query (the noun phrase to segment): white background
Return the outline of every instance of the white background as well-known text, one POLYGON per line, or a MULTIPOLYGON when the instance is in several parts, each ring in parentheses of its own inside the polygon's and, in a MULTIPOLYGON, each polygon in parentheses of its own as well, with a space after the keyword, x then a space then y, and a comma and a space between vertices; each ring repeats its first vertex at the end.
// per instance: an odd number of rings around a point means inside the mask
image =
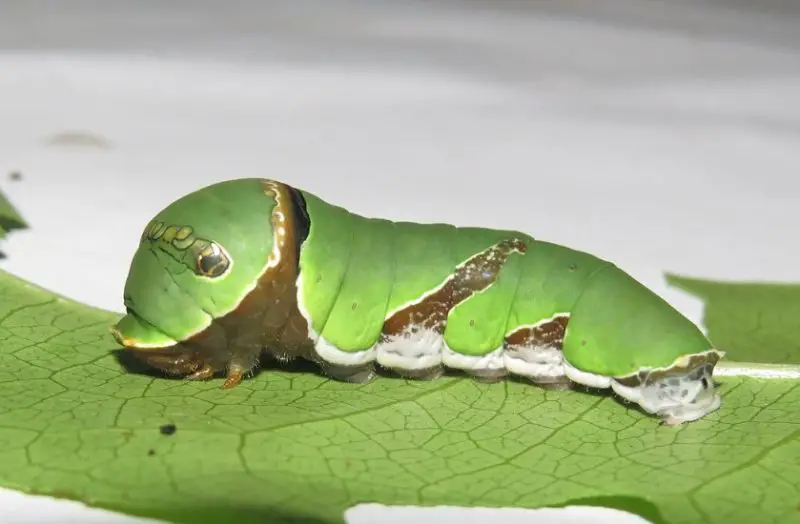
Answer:
MULTIPOLYGON (((515 228, 613 260, 700 323, 700 302, 664 285, 664 270, 704 277, 756 280, 798 280, 796 204, 800 199, 800 7, 776 0, 751 9, 748 2, 630 0, 537 2, 235 1, 4 0, 0 5, 0 185, 32 227, 4 241, 2 268, 69 297, 118 311, 127 267, 142 228, 153 214, 188 191, 225 178, 260 176, 283 180, 360 213, 398 219, 515 228), (24 180, 13 183, 5 173, 20 170, 24 180), (92 140, 63 139, 78 131, 92 140)), ((0 522, 81 522, 111 522, 106 515, 72 504, 0 491, 0 522)), ((641 522, 636 518, 563 510, 538 512, 541 522, 641 522)), ((348 516, 353 523, 403 517, 369 507, 348 516)), ((456 517, 462 522, 489 522, 494 518, 475 511, 456 517)), ((429 522, 445 518, 428 511, 429 522)))

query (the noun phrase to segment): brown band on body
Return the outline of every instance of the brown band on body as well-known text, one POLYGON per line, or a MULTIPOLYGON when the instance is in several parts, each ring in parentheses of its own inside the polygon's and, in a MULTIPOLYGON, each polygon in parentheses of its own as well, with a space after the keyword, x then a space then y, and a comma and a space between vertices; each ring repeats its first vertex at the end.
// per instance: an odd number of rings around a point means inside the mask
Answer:
POLYGON ((432 330, 440 334, 444 332, 447 316, 452 309, 473 295, 486 289, 493 284, 512 252, 525 253, 528 247, 520 240, 515 238, 502 241, 471 257, 457 267, 455 271, 438 290, 426 296, 421 300, 398 311, 385 321, 382 331, 382 340, 418 329, 432 330))
POLYGON ((243 307, 248 299, 252 301, 262 320, 240 328, 260 330, 263 334, 264 346, 278 358, 288 359, 305 354, 314 346, 308 335, 308 323, 299 310, 297 299, 297 287, 296 283, 299 271, 299 257, 301 245, 308 235, 309 225, 301 194, 296 190, 282 183, 268 180, 263 182, 265 192, 277 201, 272 214, 272 230, 281 262, 267 270, 260 279, 258 286, 243 302, 243 307))
MULTIPOLYGON (((261 326, 267 344, 276 348, 283 345, 283 339, 295 342, 297 337, 295 332, 286 333, 287 325, 296 326, 296 323, 289 323, 293 316, 298 316, 302 319, 297 306, 296 282, 298 271, 297 229, 295 222, 296 215, 293 198, 289 188, 284 184, 266 180, 263 184, 266 193, 274 198, 276 202, 272 215, 272 229, 280 262, 262 274, 257 289, 249 296, 258 302, 263 316, 261 326)), ((303 338, 307 340, 307 330, 303 318, 303 338)))
POLYGON ((568 314, 554 316, 554 319, 531 326, 521 327, 509 334, 505 339, 505 346, 509 349, 514 349, 528 347, 551 347, 562 351, 564 337, 569 318, 568 314))

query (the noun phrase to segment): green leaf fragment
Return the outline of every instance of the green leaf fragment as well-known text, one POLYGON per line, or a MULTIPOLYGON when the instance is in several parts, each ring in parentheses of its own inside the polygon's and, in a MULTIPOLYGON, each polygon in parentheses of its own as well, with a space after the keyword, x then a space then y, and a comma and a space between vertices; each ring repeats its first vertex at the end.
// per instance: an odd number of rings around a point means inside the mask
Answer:
POLYGON ((5 195, 0 190, 0 238, 4 238, 5 234, 15 229, 21 229, 26 227, 26 224, 16 209, 11 204, 5 195))
POLYGON ((671 428, 608 395, 579 391, 547 391, 517 380, 484 385, 462 377, 421 383, 384 377, 366 385, 345 384, 325 379, 310 371, 270 368, 230 390, 221 390, 219 381, 203 383, 174 380, 126 367, 107 328, 118 316, 66 300, 0 270, 0 486, 83 501, 91 505, 179 523, 267 522, 341 523, 346 508, 371 501, 384 504, 536 507, 595 503, 634 512, 658 524, 728 524, 751 522, 779 524, 797 522, 800 485, 800 388, 797 381, 722 377, 723 409, 695 423, 671 428), (175 433, 164 435, 159 428, 174 423, 175 433))
POLYGON ((713 343, 727 352, 726 360, 778 364, 800 364, 800 284, 768 283, 743 283, 705 280, 667 274, 668 283, 703 300, 704 304, 704 324, 713 343))
MULTIPOLYGON (((27 226, 15 208, 10 203, 5 195, 0 190, 0 240, 2 240, 6 237, 8 233, 15 229, 23 229, 27 226)), ((5 256, 0 250, 0 260, 5 256)))

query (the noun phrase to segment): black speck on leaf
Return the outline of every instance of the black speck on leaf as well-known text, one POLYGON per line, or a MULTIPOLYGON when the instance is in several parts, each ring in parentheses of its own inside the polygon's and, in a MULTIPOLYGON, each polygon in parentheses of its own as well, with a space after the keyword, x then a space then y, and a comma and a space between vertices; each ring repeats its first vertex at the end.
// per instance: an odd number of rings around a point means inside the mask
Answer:
POLYGON ((173 435, 176 431, 177 427, 173 424, 165 424, 160 427, 160 431, 162 435, 168 435, 166 436, 173 435))
POLYGON ((154 449, 150 449, 148 452, 148 456, 154 456, 156 453, 154 449))

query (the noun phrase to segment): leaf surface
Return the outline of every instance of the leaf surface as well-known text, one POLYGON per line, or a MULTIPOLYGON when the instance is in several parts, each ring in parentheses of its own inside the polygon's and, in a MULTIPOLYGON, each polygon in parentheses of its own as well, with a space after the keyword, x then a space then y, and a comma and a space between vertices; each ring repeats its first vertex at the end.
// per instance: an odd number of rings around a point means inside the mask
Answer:
POLYGON ((797 381, 722 377, 723 409, 696 423, 671 428, 608 395, 581 391, 546 391, 520 381, 480 384, 458 376, 424 383, 385 377, 363 386, 325 380, 309 369, 267 369, 232 390, 220 390, 220 381, 201 383, 167 379, 136 368, 119 355, 107 328, 118 316, 66 300, 0 270, 0 486, 75 499, 97 506, 181 523, 266 522, 341 523, 344 509, 361 502, 408 505, 512 506, 529 507, 600 504, 638 513, 655 523, 793 523, 800 517, 800 390, 797 381), (174 423, 176 432, 165 436, 158 428, 174 423))

